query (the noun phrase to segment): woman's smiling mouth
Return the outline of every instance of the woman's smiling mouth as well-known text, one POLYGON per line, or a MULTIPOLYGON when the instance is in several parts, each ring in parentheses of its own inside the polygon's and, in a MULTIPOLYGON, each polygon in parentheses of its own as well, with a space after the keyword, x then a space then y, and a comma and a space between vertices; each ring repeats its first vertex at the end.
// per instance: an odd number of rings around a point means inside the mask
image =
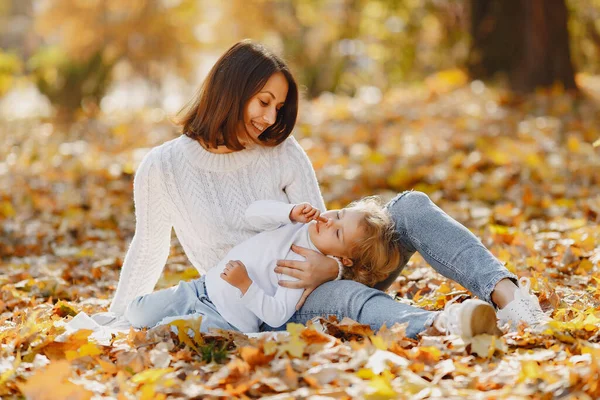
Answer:
POLYGON ((251 121, 252 126, 255 128, 261 133, 266 129, 266 126, 262 126, 258 124, 253 121, 251 121))

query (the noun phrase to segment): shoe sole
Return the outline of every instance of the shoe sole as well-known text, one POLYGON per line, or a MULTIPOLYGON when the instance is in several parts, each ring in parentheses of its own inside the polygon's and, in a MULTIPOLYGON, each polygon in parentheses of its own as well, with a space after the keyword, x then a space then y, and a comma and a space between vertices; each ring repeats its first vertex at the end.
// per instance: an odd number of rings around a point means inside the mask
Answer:
POLYGON ((468 308, 463 313, 461 322, 463 335, 464 337, 468 338, 482 334, 488 334, 497 336, 501 336, 501 332, 497 326, 497 322, 496 313, 493 307, 489 304, 483 301, 475 299, 470 299, 468 305, 463 305, 468 308))

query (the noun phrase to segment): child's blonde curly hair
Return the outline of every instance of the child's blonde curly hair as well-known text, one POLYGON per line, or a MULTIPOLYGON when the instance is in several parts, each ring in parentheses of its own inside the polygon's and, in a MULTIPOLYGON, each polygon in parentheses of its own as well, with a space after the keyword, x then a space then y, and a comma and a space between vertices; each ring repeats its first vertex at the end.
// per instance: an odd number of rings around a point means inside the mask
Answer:
POLYGON ((363 213, 364 217, 360 223, 360 227, 363 231, 362 239, 353 244, 349 251, 354 266, 344 268, 343 279, 353 280, 371 287, 387 278, 398 266, 401 260, 401 254, 392 218, 383 207, 381 199, 376 196, 370 196, 351 203, 347 207, 363 213))

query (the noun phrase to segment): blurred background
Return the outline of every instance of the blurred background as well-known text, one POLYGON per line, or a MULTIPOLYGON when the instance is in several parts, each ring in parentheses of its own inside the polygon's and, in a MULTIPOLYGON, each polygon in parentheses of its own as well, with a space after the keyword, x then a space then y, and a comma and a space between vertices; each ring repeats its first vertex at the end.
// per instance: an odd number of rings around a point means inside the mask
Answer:
POLYGON ((308 100, 327 92, 352 96, 363 96, 374 102, 386 91, 400 84, 419 83, 436 72, 445 71, 446 85, 455 85, 467 79, 496 79, 521 92, 529 92, 540 86, 549 86, 557 82, 569 89, 575 88, 574 73, 596 74, 599 68, 600 30, 600 1, 482 0, 218 0, 1 0, 0 5, 0 95, 4 96, 2 116, 8 119, 36 115, 69 117, 81 110, 87 113, 130 113, 148 107, 156 107, 170 114, 177 112, 189 98, 217 57, 234 42, 249 37, 262 42, 282 54, 292 65, 308 100))

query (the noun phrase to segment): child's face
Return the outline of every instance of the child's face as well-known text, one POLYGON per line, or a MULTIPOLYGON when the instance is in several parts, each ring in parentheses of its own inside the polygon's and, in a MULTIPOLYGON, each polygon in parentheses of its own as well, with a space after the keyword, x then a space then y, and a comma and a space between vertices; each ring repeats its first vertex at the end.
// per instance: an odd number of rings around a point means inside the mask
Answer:
POLYGON ((361 227, 361 222, 364 218, 364 213, 351 208, 347 208, 340 210, 330 210, 320 215, 328 219, 327 223, 316 221, 311 222, 309 228, 309 235, 314 245, 324 254, 342 258, 342 263, 347 266, 353 265, 350 259, 350 250, 353 245, 362 238, 363 230, 361 227))

